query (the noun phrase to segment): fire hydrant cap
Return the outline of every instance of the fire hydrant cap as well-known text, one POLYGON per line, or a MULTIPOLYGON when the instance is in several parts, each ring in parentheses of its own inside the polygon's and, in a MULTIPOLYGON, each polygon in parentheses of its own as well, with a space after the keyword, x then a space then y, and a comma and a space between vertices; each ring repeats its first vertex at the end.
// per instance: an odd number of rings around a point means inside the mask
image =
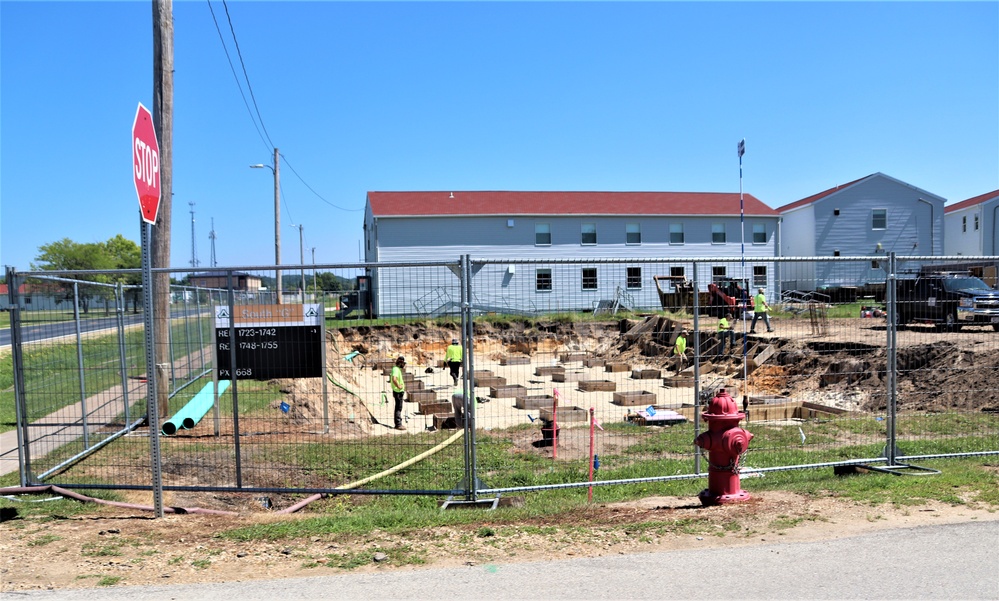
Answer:
POLYGON ((710 402, 707 411, 701 415, 705 418, 724 418, 722 417, 732 418, 742 415, 733 399, 725 390, 721 390, 710 402))

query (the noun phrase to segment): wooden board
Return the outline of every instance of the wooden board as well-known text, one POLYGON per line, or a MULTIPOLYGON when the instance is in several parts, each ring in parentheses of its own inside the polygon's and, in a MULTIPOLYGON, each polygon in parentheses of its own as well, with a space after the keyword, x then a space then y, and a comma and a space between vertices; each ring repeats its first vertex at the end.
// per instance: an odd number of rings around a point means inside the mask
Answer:
POLYGON ((621 406, 646 406, 655 405, 657 398, 655 394, 647 391, 623 391, 614 393, 612 403, 621 406))
POLYGON ((506 378, 497 376, 481 377, 477 375, 474 384, 475 387, 498 387, 506 385, 506 378))
POLYGON ((519 409, 533 410, 536 409, 551 408, 554 401, 553 395, 528 395, 526 396, 520 396, 516 397, 515 406, 519 409))
POLYGON ((418 410, 421 415, 448 414, 454 410, 451 402, 435 400, 437 401, 425 401, 419 402, 419 406, 418 410))
POLYGON ((612 391, 616 390, 616 383, 608 380, 589 380, 578 382, 578 389, 585 392, 594 391, 612 391))
MULTIPOLYGON (((558 423, 561 424, 565 422, 578 421, 587 421, 588 417, 587 411, 577 406, 565 407, 560 406, 557 410, 558 423)), ((540 418, 544 421, 552 421, 553 413, 552 408, 542 408, 540 412, 540 418)))
POLYGON ((584 372, 566 372, 564 373, 553 373, 551 376, 553 382, 571 382, 582 381, 589 378, 588 374, 584 372))
POLYGON ((636 369, 632 371, 631 379, 658 379, 662 377, 661 370, 657 369, 636 369))
POLYGON ((519 385, 502 385, 504 386, 490 387, 490 391, 489 396, 493 398, 516 398, 519 396, 526 396, 527 391, 526 387, 519 385))
POLYGON ((431 402, 437 400, 437 394, 435 391, 425 390, 411 390, 407 392, 407 401, 420 403, 427 402, 431 402))
POLYGON ((621 362, 607 362, 604 367, 606 372, 626 372, 631 370, 631 366, 629 364, 621 362))
POLYGON ((524 356, 505 356, 500 359, 500 365, 503 366, 521 365, 530 364, 531 360, 530 357, 524 356))
POLYGON ((564 373, 565 368, 561 366, 540 366, 535 369, 535 376, 549 376, 555 373, 564 373))

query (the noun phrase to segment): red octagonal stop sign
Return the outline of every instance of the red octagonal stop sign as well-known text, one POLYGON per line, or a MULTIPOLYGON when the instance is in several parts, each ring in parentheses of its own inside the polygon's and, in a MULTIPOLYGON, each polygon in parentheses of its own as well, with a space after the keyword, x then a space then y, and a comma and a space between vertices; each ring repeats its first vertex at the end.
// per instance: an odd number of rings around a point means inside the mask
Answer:
POLYGON ((140 206, 143 221, 155 225, 160 201, 160 178, 159 147, 149 110, 139 102, 132 130, 133 168, 134 182, 140 206))

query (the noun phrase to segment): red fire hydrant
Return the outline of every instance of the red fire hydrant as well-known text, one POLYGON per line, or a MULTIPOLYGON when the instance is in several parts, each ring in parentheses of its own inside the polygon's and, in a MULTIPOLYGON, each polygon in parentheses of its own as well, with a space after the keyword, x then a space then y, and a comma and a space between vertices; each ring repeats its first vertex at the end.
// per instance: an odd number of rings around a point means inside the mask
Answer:
POLYGON ((708 457, 709 466, 708 487, 699 494, 699 498, 704 506, 747 501, 751 496, 741 489, 739 475, 741 455, 747 450, 753 434, 738 426, 739 421, 746 415, 739 411, 735 402, 723 387, 711 401, 706 412, 702 414, 702 419, 708 422, 708 431, 697 436, 693 443, 709 452, 708 457))

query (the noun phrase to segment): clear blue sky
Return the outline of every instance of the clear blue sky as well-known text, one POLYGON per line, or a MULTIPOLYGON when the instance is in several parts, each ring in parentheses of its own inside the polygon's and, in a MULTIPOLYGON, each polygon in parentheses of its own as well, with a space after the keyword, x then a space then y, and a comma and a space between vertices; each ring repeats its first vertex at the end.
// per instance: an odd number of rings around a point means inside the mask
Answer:
MULTIPOLYGON (((218 265, 260 265, 273 263, 273 181, 269 170, 247 168, 251 163, 269 163, 274 145, 282 152, 282 263, 299 263, 298 223, 304 224, 306 263, 321 263, 357 261, 366 191, 373 190, 636 190, 738 192, 737 141, 747 139, 743 188, 773 208, 879 171, 955 202, 999 188, 999 2, 443 3, 229 2, 228 10, 267 138, 254 124, 229 63, 209 8, 213 8, 248 102, 250 100, 223 3, 213 0, 174 2, 175 58, 172 267, 191 265, 191 202, 195 203, 197 254, 203 268, 210 262, 209 229, 214 217, 218 265)), ((120 234, 139 242, 140 228, 131 171, 130 129, 138 101, 152 109, 152 22, 150 2, 14 2, 0 1, 0 263, 27 269, 43 244, 67 237, 78 242, 98 242, 120 234)))

